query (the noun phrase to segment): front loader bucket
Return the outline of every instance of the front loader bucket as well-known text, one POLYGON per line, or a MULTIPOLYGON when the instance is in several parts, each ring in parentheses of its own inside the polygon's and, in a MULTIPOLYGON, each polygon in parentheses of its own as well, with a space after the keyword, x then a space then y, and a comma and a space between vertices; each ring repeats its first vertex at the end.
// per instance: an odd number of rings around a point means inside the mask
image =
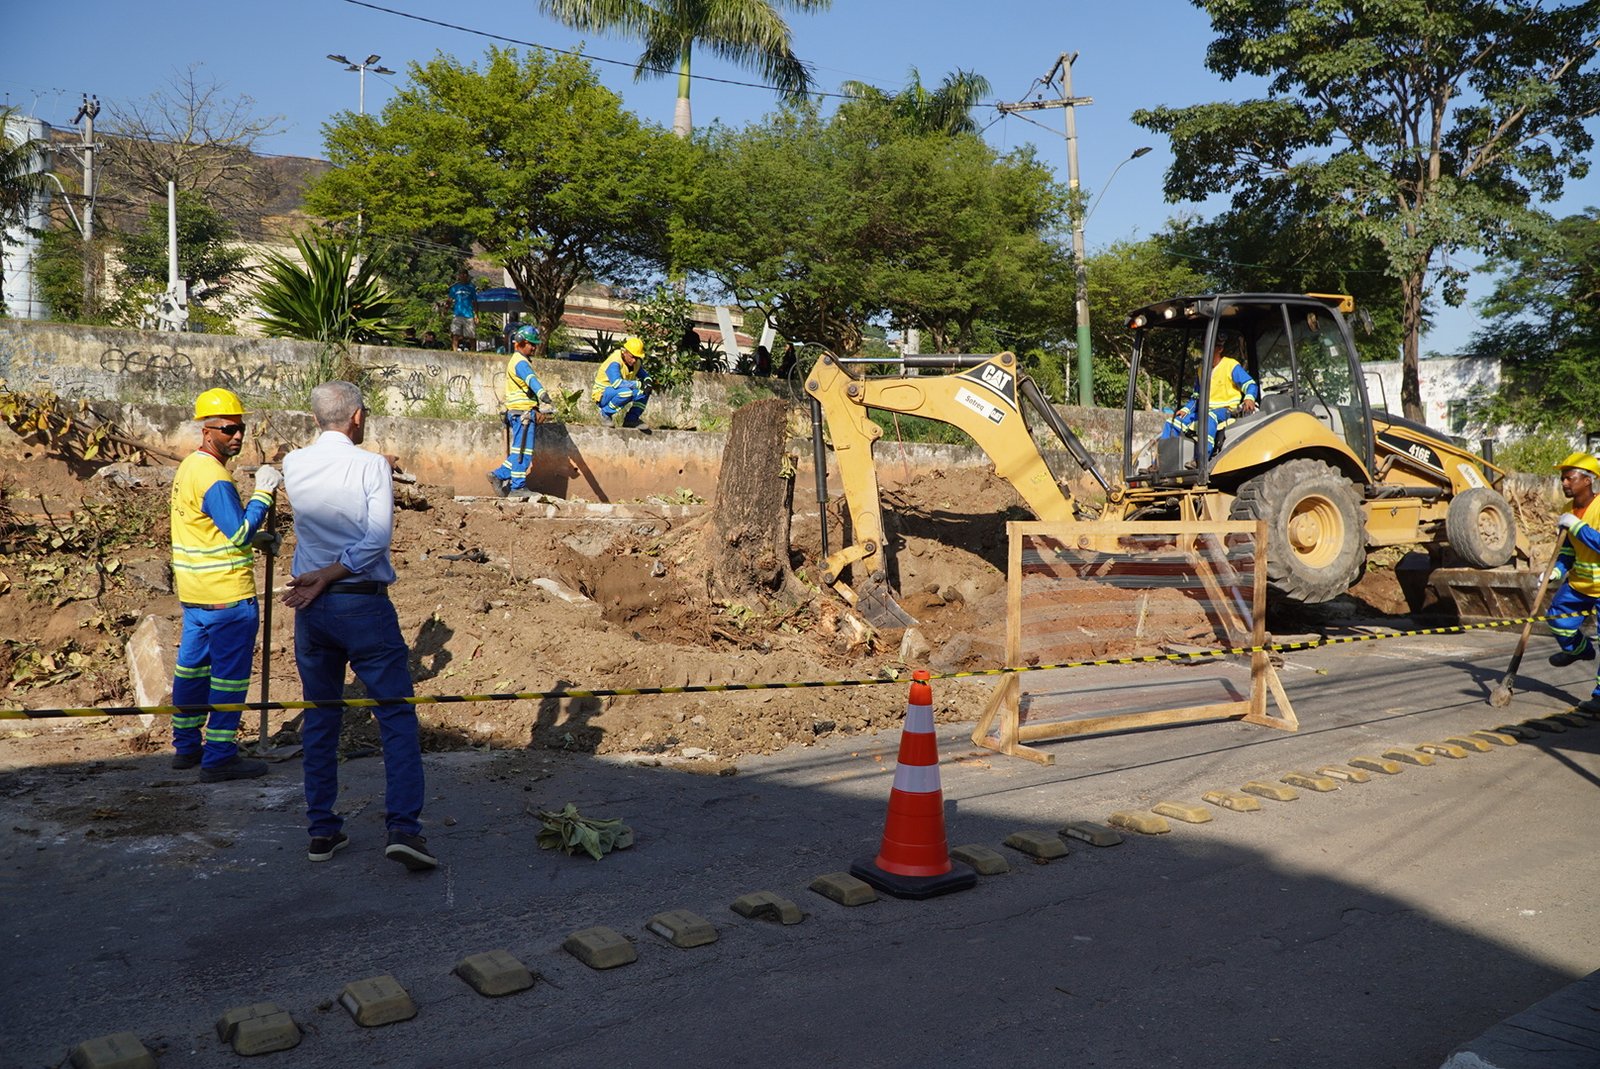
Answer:
POLYGON ((1534 613, 1540 590, 1538 576, 1535 572, 1510 568, 1485 569, 1463 568, 1445 568, 1434 571, 1430 577, 1431 586, 1441 601, 1449 600, 1454 602, 1461 623, 1483 623, 1498 620, 1524 619, 1534 613))

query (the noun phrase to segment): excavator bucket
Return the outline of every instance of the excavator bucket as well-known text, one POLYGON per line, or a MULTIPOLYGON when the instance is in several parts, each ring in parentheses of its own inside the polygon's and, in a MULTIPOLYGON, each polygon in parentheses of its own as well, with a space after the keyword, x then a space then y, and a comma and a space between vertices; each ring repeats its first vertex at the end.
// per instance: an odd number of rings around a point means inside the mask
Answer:
POLYGON ((1499 620, 1524 619, 1534 612, 1540 591, 1537 572, 1508 568, 1486 569, 1464 568, 1443 568, 1431 572, 1430 582, 1439 600, 1453 600, 1461 623, 1484 623, 1499 620))

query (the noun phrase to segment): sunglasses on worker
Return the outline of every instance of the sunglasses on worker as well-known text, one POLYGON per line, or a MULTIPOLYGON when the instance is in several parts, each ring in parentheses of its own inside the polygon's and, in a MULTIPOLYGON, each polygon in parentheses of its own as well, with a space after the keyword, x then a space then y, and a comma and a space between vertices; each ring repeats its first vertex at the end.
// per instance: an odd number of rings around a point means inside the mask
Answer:
POLYGON ((216 431, 227 437, 243 434, 247 428, 243 422, 218 425, 206 425, 206 430, 216 431))

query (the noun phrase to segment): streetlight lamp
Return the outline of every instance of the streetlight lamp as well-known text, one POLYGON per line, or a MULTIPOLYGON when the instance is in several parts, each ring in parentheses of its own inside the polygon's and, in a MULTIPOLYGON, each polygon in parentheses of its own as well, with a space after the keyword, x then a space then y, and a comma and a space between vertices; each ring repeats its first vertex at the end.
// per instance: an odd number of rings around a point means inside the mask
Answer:
POLYGON ((327 58, 337 63, 345 65, 345 70, 359 73, 358 114, 364 114, 364 84, 365 74, 369 68, 376 74, 382 75, 395 74, 394 70, 378 65, 381 56, 374 54, 370 55, 364 60, 358 63, 338 54, 328 54, 327 58))
MULTIPOLYGON (((1130 156, 1119 162, 1099 191, 1087 211, 1075 214, 1073 222, 1073 247, 1076 282, 1077 359, 1079 381, 1079 404, 1084 407, 1093 407, 1092 349, 1085 254, 1084 227, 1111 181, 1123 165, 1152 151, 1151 146, 1140 146, 1130 156)), ((1078 187, 1075 136, 1072 120, 1072 109, 1067 109, 1069 148, 1069 184, 1074 190, 1078 187)))

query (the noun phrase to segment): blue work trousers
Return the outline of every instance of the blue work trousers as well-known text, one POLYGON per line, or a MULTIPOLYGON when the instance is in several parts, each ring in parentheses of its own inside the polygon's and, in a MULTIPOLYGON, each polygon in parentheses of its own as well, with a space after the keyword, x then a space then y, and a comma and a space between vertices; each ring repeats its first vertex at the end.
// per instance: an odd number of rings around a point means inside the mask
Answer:
MULTIPOLYGON (((1235 422, 1226 406, 1208 409, 1205 434, 1206 455, 1209 456, 1214 449, 1215 438, 1219 430, 1235 422)), ((1160 437, 1164 439, 1178 437, 1191 433, 1197 418, 1197 413, 1192 411, 1187 415, 1182 417, 1175 415, 1169 418, 1165 423, 1160 437)))
MULTIPOLYGON (((224 609, 185 607, 172 689, 174 705, 234 704, 246 701, 252 667, 258 624, 258 603, 253 597, 224 609)), ((181 755, 201 754, 202 767, 215 767, 237 755, 236 737, 242 713, 213 711, 209 713, 175 714, 172 719, 173 747, 181 755)))
POLYGON ((600 413, 606 418, 614 418, 619 411, 623 413, 623 426, 638 426, 650 396, 650 388, 634 380, 624 380, 618 384, 604 388, 598 405, 600 413))
MULTIPOLYGON (((1568 583, 1563 582, 1552 598, 1547 614, 1550 630, 1563 650, 1572 654, 1583 654, 1590 645, 1590 639, 1581 629, 1585 615, 1593 611, 1600 598, 1575 591, 1568 583)), ((1600 672, 1597 673, 1594 695, 1600 697, 1600 672)))
POLYGON ((509 490, 525 490, 525 482, 532 465, 535 444, 537 423, 531 410, 526 410, 530 420, 525 424, 521 421, 525 411, 506 410, 505 419, 509 432, 509 451, 506 460, 491 473, 491 477, 507 481, 509 490))
MULTIPOLYGON (((294 649, 305 701, 333 701, 343 699, 347 666, 353 670, 371 698, 408 698, 414 693, 406 648, 393 604, 386 595, 326 592, 296 612, 294 649)), ((420 814, 425 794, 416 708, 406 701, 378 706, 373 711, 379 726, 386 781, 385 802, 387 830, 420 835, 420 814)), ((307 708, 302 727, 303 770, 309 832, 312 837, 330 837, 342 829, 343 819, 333 811, 338 792, 338 745, 344 709, 307 708)))

